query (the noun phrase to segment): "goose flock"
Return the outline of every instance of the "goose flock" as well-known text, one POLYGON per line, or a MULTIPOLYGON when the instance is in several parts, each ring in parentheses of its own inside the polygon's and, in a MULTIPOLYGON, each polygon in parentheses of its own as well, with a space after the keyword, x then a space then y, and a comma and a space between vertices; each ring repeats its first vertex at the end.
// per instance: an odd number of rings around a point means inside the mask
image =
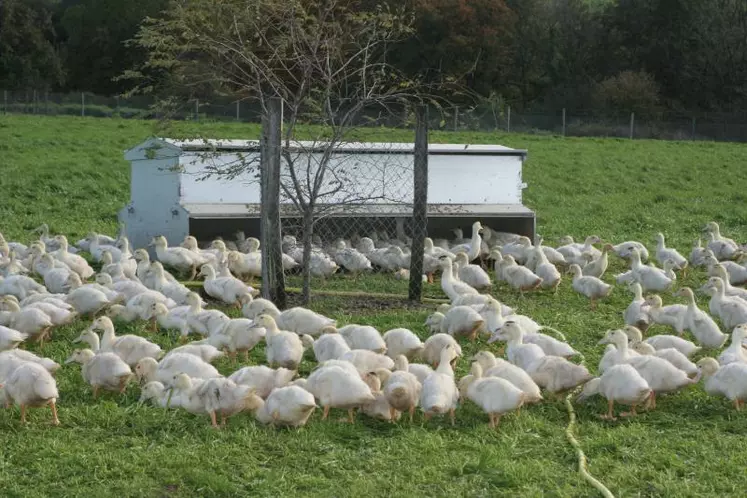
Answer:
MULTIPOLYGON (((739 263, 745 248, 722 235, 715 221, 705 225, 706 245, 698 238, 688 258, 666 245, 663 233, 656 234, 653 251, 637 240, 612 245, 593 235, 578 243, 566 236, 557 249, 523 236, 492 230, 475 221, 469 240, 456 228, 454 240, 426 238, 423 280, 434 283, 436 273, 447 300, 426 318, 423 335, 402 327, 383 332, 362 323, 339 326, 336 320, 302 307, 280 310, 249 285, 261 272, 260 241, 238 232, 235 241, 213 240, 206 247, 189 235, 179 247, 170 247, 164 236, 151 240, 157 260, 152 262, 146 248, 132 249, 123 231, 116 238, 93 233, 71 246, 65 235, 51 235, 46 224, 29 246, 0 237, 0 393, 6 405, 19 404, 23 423, 29 407, 50 407, 54 425, 59 424, 57 401, 60 396, 54 376, 64 358, 50 359, 23 349, 25 343, 36 340, 40 353, 46 341, 55 341, 55 329, 86 317, 92 321, 73 342, 81 345, 63 363, 77 365, 95 400, 102 390, 124 393, 133 381, 140 385, 140 401, 165 409, 180 409, 209 418, 213 427, 222 427, 230 416, 250 411, 259 423, 302 427, 319 407, 325 420, 333 408, 347 411, 347 421, 354 423, 356 412, 395 423, 405 412, 411 422, 418 407, 426 418, 448 416, 453 424, 458 406, 468 399, 484 411, 491 427, 497 427, 502 416, 530 404, 578 391, 579 402, 599 393, 609 404, 602 417, 615 420, 614 403, 631 406, 622 416, 635 415, 638 408, 655 409, 657 396, 673 393, 703 381, 707 393, 728 398, 740 410, 747 397, 747 290, 737 286, 747 282, 747 268, 739 263), (562 333, 518 312, 491 295, 495 279, 521 292, 555 292, 566 274, 574 291, 589 299, 592 309, 618 286, 626 287, 632 296, 618 327, 606 331, 598 342, 605 347, 595 378, 562 333), (167 351, 144 336, 116 333, 119 322, 145 321, 151 334, 177 332, 181 345, 167 351), (212 364, 221 358, 248 363, 249 351, 263 342, 266 365, 246 365, 225 377, 212 364), (454 369, 463 358, 461 343, 485 338, 485 347, 470 358, 469 374, 457 380, 454 369), (678 277, 694 267, 706 268, 708 279, 696 290, 676 284, 678 277), (614 277, 614 285, 603 281, 612 254, 629 262, 630 269, 614 277), (204 277, 203 297, 181 283, 171 272, 187 278, 204 277), (299 377, 299 367, 306 354, 318 363, 307 377, 299 377), (694 291, 710 294, 708 311, 698 308, 694 291), (653 324, 671 328, 673 334, 644 336, 653 324), (668 291, 686 302, 665 305, 660 294, 668 291), (220 308, 240 308, 242 317, 232 319, 220 308), (691 357, 711 352, 694 363, 691 357)), ((406 279, 410 264, 409 239, 376 231, 367 237, 355 236, 325 244, 315 238, 309 267, 313 275, 327 277, 341 269, 354 275, 375 271, 406 279)), ((294 272, 302 262, 302 250, 292 236, 283 238, 283 268, 294 272)))

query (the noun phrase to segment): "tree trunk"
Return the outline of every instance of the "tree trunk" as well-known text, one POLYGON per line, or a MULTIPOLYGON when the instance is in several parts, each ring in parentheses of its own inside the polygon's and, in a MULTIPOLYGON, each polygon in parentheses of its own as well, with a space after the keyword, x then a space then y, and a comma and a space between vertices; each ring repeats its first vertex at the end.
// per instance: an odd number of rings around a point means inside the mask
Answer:
POLYGON ((413 216, 413 223, 410 270, 410 277, 408 297, 410 301, 420 301, 422 297, 422 284, 424 249, 424 240, 427 234, 427 201, 428 179, 428 113, 426 105, 419 105, 416 109, 416 124, 414 150, 414 163, 413 167, 414 183, 413 216))
POLYGON ((308 305, 310 301, 311 269, 310 269, 312 245, 312 240, 314 225, 314 221, 312 208, 308 207, 306 212, 303 216, 302 236, 303 238, 303 261, 302 276, 303 280, 302 289, 302 305, 308 305))
POLYGON ((260 182, 261 188, 260 227, 262 267, 262 297, 271 301, 280 309, 284 309, 286 305, 286 300, 284 274, 282 262, 282 248, 280 215, 279 211, 280 197, 281 132, 280 127, 280 100, 275 98, 268 101, 268 113, 262 117, 260 182))

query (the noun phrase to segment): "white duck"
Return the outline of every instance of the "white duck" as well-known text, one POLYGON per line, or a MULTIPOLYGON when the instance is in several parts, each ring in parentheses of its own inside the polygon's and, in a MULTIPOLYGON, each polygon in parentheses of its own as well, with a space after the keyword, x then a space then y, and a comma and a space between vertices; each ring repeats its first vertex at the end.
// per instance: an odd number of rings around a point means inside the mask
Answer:
POLYGON ((442 272, 441 285, 442 289, 449 299, 453 301, 462 295, 469 294, 478 294, 477 290, 466 283, 456 280, 454 277, 452 260, 447 257, 441 257, 440 261, 442 272))
POLYGON ((581 394, 577 397, 577 401, 581 402, 594 395, 600 394, 608 400, 608 412, 599 417, 609 420, 616 420, 614 413, 614 402, 631 405, 631 411, 627 413, 621 413, 620 416, 636 416, 636 406, 645 402, 652 396, 653 392, 646 381, 635 368, 627 364, 619 364, 611 367, 600 377, 592 379, 585 384, 581 394))
POLYGON ((257 326, 254 322, 245 318, 239 318, 228 321, 218 333, 213 334, 208 337, 207 342, 217 348, 224 349, 228 351, 230 357, 235 360, 238 352, 241 352, 245 361, 249 360, 248 353, 260 342, 266 337, 266 329, 257 326))
POLYGON ((608 344, 608 345, 598 367, 599 372, 603 373, 613 366, 620 364, 627 363, 630 359, 639 355, 639 353, 629 348, 629 339, 623 330, 608 330, 605 335, 597 344, 608 344))
MULTIPOLYGON (((219 310, 211 309, 206 311, 202 307, 202 301, 199 295, 193 292, 188 297, 188 309, 185 311, 186 315, 186 319, 189 330, 203 336, 209 336, 214 334, 220 332, 225 325, 230 319, 227 315, 219 310)), ((185 334, 181 337, 186 339, 185 334)))
POLYGON ((697 366, 692 362, 682 353, 678 350, 674 348, 655 349, 651 344, 644 342, 635 342, 630 347, 640 355, 651 355, 659 357, 668 361, 673 365, 683 371, 689 376, 694 376, 697 372, 697 366))
POLYGON ((122 258, 122 251, 114 245, 101 244, 98 233, 90 232, 87 237, 89 244, 88 252, 89 252, 95 261, 100 262, 104 251, 110 251, 113 262, 119 262, 122 258))
POLYGON ((720 226, 715 222, 712 221, 706 224, 705 231, 709 234, 710 240, 707 246, 719 260, 728 260, 733 259, 742 253, 742 251, 737 243, 733 240, 722 236, 720 232, 720 226))
POLYGON ((201 267, 200 273, 197 276, 205 276, 205 280, 203 286, 208 295, 226 304, 233 304, 241 308, 239 298, 245 294, 256 295, 257 291, 251 287, 245 284, 238 279, 232 276, 224 277, 217 277, 215 270, 212 266, 206 264, 201 267))
POLYGON ((25 334, 29 337, 37 340, 41 347, 45 339, 49 338, 50 329, 54 326, 50 316, 38 308, 25 308, 21 309, 16 302, 6 297, 0 298, 11 311, 0 311, 0 325, 6 326, 25 334))
POLYGON ((163 358, 159 363, 154 358, 148 357, 141 359, 137 364, 134 371, 137 378, 143 382, 159 381, 168 387, 173 385, 173 377, 180 373, 186 373, 190 378, 199 379, 207 379, 221 376, 217 369, 197 356, 192 354, 184 353, 172 353, 163 358))
POLYGON ((677 268, 684 271, 688 265, 688 260, 675 249, 666 247, 664 235, 661 233, 657 233, 656 238, 656 260, 663 265, 668 260, 673 260, 677 268))
POLYGON ((623 313, 624 320, 627 325, 631 325, 636 327, 643 332, 647 330, 651 322, 651 318, 648 312, 649 308, 645 303, 642 292, 642 289, 639 283, 634 282, 627 287, 634 295, 633 299, 623 313))
POLYGON ((593 259, 581 269, 584 276, 590 276, 598 278, 602 277, 606 271, 609 263, 608 258, 608 252, 613 250, 613 246, 609 244, 605 244, 602 248, 601 252, 598 257, 593 259))
POLYGON ((452 346, 447 346, 441 350, 440 355, 439 364, 435 371, 424 380, 420 397, 420 405, 425 415, 427 421, 433 414, 449 414, 453 426, 455 419, 455 412, 459 399, 459 392, 454 379, 454 372, 450 363, 457 358, 457 353, 452 346))
POLYGON ((659 350, 673 348, 677 350, 687 357, 691 356, 702 349, 701 347, 696 345, 692 342, 678 336, 670 335, 655 335, 650 337, 644 341, 641 331, 635 327, 631 326, 625 326, 623 330, 629 338, 630 342, 635 343, 640 342, 644 342, 659 350))
POLYGON ((455 337, 464 336, 468 338, 472 341, 476 339, 479 332, 484 327, 485 321, 481 315, 474 309, 468 306, 453 306, 444 314, 436 312, 429 316, 425 324, 430 326, 433 331, 435 326, 438 329, 434 331, 448 334, 455 337))
POLYGON ((352 349, 341 356, 338 360, 351 362, 362 376, 368 372, 372 372, 380 368, 391 370, 394 366, 393 360, 387 356, 364 349, 352 349))
POLYGON ((45 287, 52 293, 66 293, 70 291, 70 283, 69 278, 71 271, 67 266, 63 267, 55 267, 52 256, 48 254, 44 254, 40 258, 39 262, 36 266, 36 270, 43 278, 45 287))
POLYGON ((639 252, 634 249, 631 253, 631 269, 635 280, 640 283, 644 292, 652 291, 661 292, 670 288, 673 284, 673 279, 667 276, 666 272, 653 266, 642 265, 639 252))
POLYGON ((479 265, 469 264, 467 254, 463 252, 459 252, 456 256, 454 263, 458 266, 458 272, 459 280, 474 288, 479 291, 484 291, 492 288, 492 283, 488 274, 479 265))
POLYGON ((201 344, 192 342, 192 343, 176 347, 168 351, 168 352, 164 357, 173 354, 182 353, 195 355, 204 361, 210 363, 224 357, 226 355, 215 347, 209 344, 201 344))
POLYGON ((139 294, 147 292, 151 290, 138 281, 130 280, 123 280, 115 282, 109 274, 101 273, 98 273, 95 278, 96 283, 111 290, 124 297, 125 301, 130 299, 139 294))
POLYGON ((263 365, 257 366, 250 366, 239 369, 228 377, 236 383, 248 386, 261 398, 266 399, 274 389, 281 388, 288 385, 298 373, 294 370, 282 368, 273 369, 263 365))
POLYGON ((734 328, 732 332, 730 345, 718 356, 718 361, 721 366, 729 364, 729 363, 740 362, 747 364, 747 353, 744 351, 743 344, 744 339, 747 338, 747 324, 741 324, 734 328))
POLYGON ((573 242, 573 238, 569 236, 564 237, 561 241, 561 246, 556 249, 563 255, 567 263, 570 264, 584 265, 587 261, 584 254, 587 254, 594 259, 600 255, 600 251, 593 246, 592 244, 601 243, 601 239, 595 235, 591 235, 586 238, 583 244, 578 244, 573 242))
POLYGON ((687 313, 685 320, 685 325, 701 345, 710 348, 720 348, 726 341, 728 336, 722 333, 715 321, 709 315, 698 308, 692 290, 687 287, 683 287, 673 294, 684 297, 688 300, 687 313))
MULTIPOLYGON (((483 375, 487 377, 492 376, 501 378, 510 382, 525 393, 525 403, 536 403, 543 399, 538 385, 532 380, 531 376, 522 369, 502 359, 495 357, 490 351, 479 351, 472 359, 480 364, 483 371, 483 375)), ((460 385, 460 392, 462 390, 460 385)))
POLYGON ((168 247, 168 243, 165 237, 161 236, 157 236, 151 241, 151 245, 155 246, 158 259, 165 265, 173 267, 183 272, 190 272, 189 280, 194 280, 197 273, 197 269, 203 265, 210 262, 209 258, 206 258, 201 255, 182 247, 168 247))
POLYGON ((386 345, 386 353, 390 358, 395 359, 402 354, 409 359, 413 359, 423 351, 424 345, 420 338, 414 334, 411 330, 403 328, 395 328, 384 333, 382 337, 386 345))
POLYGON ((177 282, 173 282, 168 280, 165 275, 165 271, 162 265, 159 261, 151 263, 152 283, 153 290, 160 292, 169 298, 173 300, 176 304, 183 305, 187 304, 187 299, 191 291, 185 286, 177 282))
POLYGON ((466 244, 461 244, 451 248, 451 252, 455 254, 459 252, 463 252, 467 253, 468 259, 470 262, 476 260, 480 255, 482 247, 482 238, 480 234, 483 228, 479 220, 472 224, 472 234, 471 241, 466 244))
POLYGON ((17 299, 12 294, 0 299, 0 308, 6 311, 17 312, 26 309, 35 308, 40 310, 46 314, 50 319, 54 326, 66 325, 72 323, 77 317, 77 312, 69 310, 54 303, 50 302, 40 301, 28 304, 22 307, 17 299))
POLYGON ((541 347, 535 344, 525 344, 523 340, 524 338, 524 331, 520 324, 513 321, 505 321, 502 326, 496 329, 491 337, 488 341, 488 345, 500 339, 507 341, 506 351, 506 355, 509 362, 530 373, 533 365, 536 361, 545 356, 545 354, 541 347))
POLYGON ((482 410, 488 414, 491 428, 495 428, 499 425, 501 417, 508 412, 519 410, 525 402, 526 394, 512 383, 500 377, 488 376, 483 376, 483 370, 479 362, 473 362, 469 375, 462 379, 460 386, 466 397, 479 406, 482 410))
POLYGON ((515 289, 519 290, 523 296, 523 292, 539 288, 543 282, 542 278, 537 275, 526 267, 518 264, 511 255, 507 255, 499 261, 496 256, 496 264, 497 268, 496 272, 500 272, 502 279, 515 289))
POLYGON ((623 259, 630 259, 631 255, 633 249, 637 249, 639 253, 641 260, 645 262, 649 259, 649 254, 647 249, 642 243, 635 241, 626 241, 613 246, 613 250, 617 256, 623 259))
POLYGON ((58 235, 54 239, 59 242, 60 246, 58 250, 50 254, 56 259, 62 262, 83 279, 85 280, 93 276, 95 272, 85 259, 77 254, 73 254, 69 252, 68 241, 64 235, 58 235))
POLYGON ((722 322, 727 329, 733 328, 742 323, 747 323, 747 302, 736 296, 725 296, 725 285, 723 280, 717 277, 711 277, 708 281, 707 290, 711 295, 711 299, 709 303, 709 308, 712 314, 718 315, 722 322))
POLYGON ((313 345, 313 349, 317 363, 322 363, 329 360, 338 359, 344 354, 351 350, 344 338, 338 333, 336 328, 332 327, 327 327, 324 334, 315 339, 313 345))
MULTIPOLYGON (((102 351, 115 353, 132 368, 136 366, 141 359, 149 357, 156 359, 160 358, 164 354, 160 346, 147 340, 142 337, 134 335, 128 335, 116 336, 114 326, 110 318, 103 316, 96 319, 89 328, 88 330, 93 332, 98 330, 102 331, 102 335, 100 347, 102 351)), ((81 335, 75 342, 79 340, 84 340, 81 335)), ((93 338, 97 336, 92 333, 93 338)), ((99 349, 94 347, 95 350, 99 349)))
POLYGON ((0 277, 0 295, 13 295, 20 300, 22 300, 31 295, 38 294, 45 294, 49 292, 45 287, 31 278, 24 275, 12 275, 6 278, 0 277))
POLYGON ((43 366, 32 362, 25 362, 15 369, 0 387, 0 399, 5 398, 6 406, 12 403, 19 404, 21 412, 21 423, 26 423, 26 408, 31 407, 50 407, 52 414, 52 424, 56 426, 60 423, 57 415, 56 402, 59 395, 55 379, 43 366))
MULTIPOLYGON (((442 333, 438 333, 429 337, 424 343, 424 348, 421 354, 423 361, 436 367, 440 364, 441 353, 445 348, 450 347, 456 352, 456 357, 463 356, 461 347, 452 336, 442 333)), ((453 361, 456 362, 456 358, 453 361)))
MULTIPOLYGON (((543 249, 552 249, 538 245, 536 245, 534 251, 536 261, 534 271, 537 276, 542 279, 541 287, 546 289, 551 288, 556 292, 561 280, 561 274, 553 263, 549 261, 543 249)), ((562 258, 562 254, 558 256, 562 258)))
POLYGON ((747 282, 747 267, 737 262, 725 260, 720 262, 710 250, 706 250, 705 265, 707 268, 709 277, 717 276, 723 278, 718 268, 721 265, 727 272, 730 284, 735 285, 740 285, 747 282))
POLYGON ((293 385, 274 389, 264 401, 258 397, 254 404, 255 408, 255 417, 261 423, 282 426, 299 427, 304 426, 317 407, 314 395, 301 387, 293 385))
POLYGON ((117 354, 110 352, 103 352, 96 354, 91 349, 81 349, 74 351, 70 357, 65 361, 66 364, 73 363, 78 363, 82 365, 82 375, 85 381, 92 386, 94 400, 98 395, 99 389, 103 389, 113 391, 117 391, 121 394, 125 392, 128 382, 133 378, 133 373, 130 367, 117 354))
POLYGON ((661 297, 657 295, 651 295, 644 301, 644 305, 648 307, 648 313, 652 323, 669 326, 673 328, 679 335, 682 335, 686 327, 687 312, 688 310, 687 306, 680 304, 675 304, 663 306, 661 297))
POLYGON ((716 360, 712 358, 703 358, 696 363, 700 371, 698 378, 702 377, 705 381, 705 390, 708 394, 713 395, 723 396, 733 402, 737 410, 741 410, 745 400, 747 400, 747 364, 739 362, 731 363, 720 367, 716 360))
POLYGON ((695 240, 688 259, 691 266, 694 267, 702 267, 707 266, 708 257, 707 249, 702 246, 702 238, 697 238, 699 239, 695 240))
POLYGON ((0 352, 15 349, 29 337, 28 334, 4 326, 0 326, 0 352))
POLYGON ((596 300, 608 296, 612 291, 612 286, 604 282, 596 277, 583 275, 580 267, 576 264, 570 264, 569 271, 573 276, 572 286, 575 291, 589 298, 591 302, 591 308, 596 309, 596 300))
POLYGON ((747 300, 747 289, 733 286, 730 280, 730 277, 723 263, 718 263, 713 266, 711 273, 709 272, 711 276, 720 278, 723 282, 724 286, 724 292, 726 296, 735 296, 747 300))
POLYGON ((381 376, 383 385, 383 393, 391 408, 390 420, 396 420, 396 412, 408 412, 411 424, 412 422, 415 409, 419 402, 422 390, 422 384, 414 374, 409 371, 409 364, 405 355, 398 355, 394 361, 394 371, 390 372, 386 370, 377 373, 381 376))
POLYGON ((267 345, 265 350, 268 363, 270 367, 280 366, 292 370, 297 370, 302 359, 305 348, 313 346, 313 338, 306 336, 300 337, 295 333, 279 329, 275 321, 271 316, 263 314, 257 317, 255 321, 256 326, 264 328, 266 331, 265 340, 267 345))
MULTIPOLYGON (((365 403, 376 401, 369 387, 359 375, 347 369, 337 365, 323 365, 312 372, 306 381, 305 386, 306 390, 313 394, 323 408, 323 415, 322 420, 326 420, 331 408, 348 409, 348 419, 349 423, 354 423, 354 409, 365 403)), ((366 375, 376 375, 370 373, 366 375)))
POLYGON ((354 324, 350 324, 338 329, 338 331, 345 340, 351 349, 364 349, 383 354, 387 351, 386 343, 377 329, 371 326, 366 326, 354 324))

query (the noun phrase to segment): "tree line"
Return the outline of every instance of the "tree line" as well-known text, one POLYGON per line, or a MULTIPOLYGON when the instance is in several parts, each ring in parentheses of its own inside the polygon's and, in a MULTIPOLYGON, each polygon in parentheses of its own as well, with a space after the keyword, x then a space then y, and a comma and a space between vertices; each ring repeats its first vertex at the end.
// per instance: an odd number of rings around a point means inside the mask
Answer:
MULTIPOLYGON (((413 30, 393 54, 395 64, 405 71, 442 78, 442 74, 458 74, 477 95, 496 106, 509 104, 518 109, 540 111, 564 108, 653 115, 669 112, 698 111, 735 112, 747 104, 747 3, 743 0, 360 0, 354 3, 360 11, 374 11, 383 5, 407 9, 413 20, 413 30)), ((118 77, 147 60, 147 50, 132 42, 145 18, 156 19, 174 3, 189 3, 183 0, 3 0, 0 4, 0 88, 11 90, 86 91, 104 95, 120 94, 132 88, 132 81, 118 77)))

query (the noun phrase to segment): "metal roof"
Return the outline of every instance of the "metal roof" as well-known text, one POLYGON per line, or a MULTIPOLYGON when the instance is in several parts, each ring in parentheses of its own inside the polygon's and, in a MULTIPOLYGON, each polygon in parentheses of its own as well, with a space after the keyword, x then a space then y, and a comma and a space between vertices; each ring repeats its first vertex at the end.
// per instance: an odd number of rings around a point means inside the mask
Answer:
MULTIPOLYGON (((208 152, 212 151, 231 152, 259 151, 259 140, 192 139, 188 140, 155 137, 125 152, 125 158, 129 160, 146 159, 143 155, 145 150, 164 147, 172 153, 177 152, 208 152)), ((528 152, 524 149, 515 149, 500 145, 476 144, 444 144, 430 143, 428 147, 429 155, 473 155, 526 156, 528 152)), ((397 142, 341 142, 334 148, 333 153, 380 154, 386 153, 397 154, 412 154, 414 150, 414 144, 397 142)), ((312 141, 292 141, 289 148, 294 152, 325 152, 329 142, 312 141)))
MULTIPOLYGON (((534 212, 521 204, 428 204, 428 217, 451 217, 472 216, 495 217, 532 217, 534 212)), ((181 205, 189 214, 190 218, 200 219, 221 218, 251 218, 260 216, 260 204, 252 204, 190 203, 181 205)), ((367 205, 350 205, 334 206, 329 209, 325 206, 319 206, 320 210, 324 212, 324 216, 337 217, 347 217, 359 215, 370 217, 390 217, 395 216, 412 217, 412 204, 369 204, 367 205)), ((292 218, 301 216, 292 204, 280 204, 280 216, 284 218, 292 218)))

